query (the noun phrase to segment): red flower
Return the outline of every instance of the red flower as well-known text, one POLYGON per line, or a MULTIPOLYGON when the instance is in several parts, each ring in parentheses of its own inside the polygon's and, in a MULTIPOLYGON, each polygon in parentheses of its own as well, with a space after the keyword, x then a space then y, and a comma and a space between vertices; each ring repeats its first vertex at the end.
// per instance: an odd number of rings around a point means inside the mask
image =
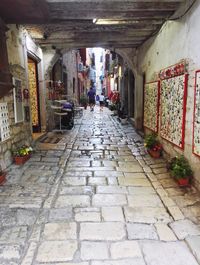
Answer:
POLYGON ((158 144, 157 144, 151 149, 154 151, 161 151, 162 149, 162 145, 158 144))

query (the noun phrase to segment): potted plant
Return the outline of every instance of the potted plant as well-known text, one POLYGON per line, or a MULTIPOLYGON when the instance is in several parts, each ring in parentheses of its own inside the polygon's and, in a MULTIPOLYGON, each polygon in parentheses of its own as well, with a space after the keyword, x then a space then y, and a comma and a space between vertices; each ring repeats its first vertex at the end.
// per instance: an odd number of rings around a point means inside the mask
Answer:
POLYGON ((157 135, 155 133, 151 133, 153 134, 150 134, 146 136, 145 135, 144 145, 147 149, 147 152, 154 158, 159 158, 161 156, 163 148, 162 147, 162 146, 157 139, 157 135))
POLYGON ((123 107, 119 109, 118 114, 121 124, 126 124, 128 120, 128 117, 125 112, 124 107, 123 107))
POLYGON ((31 152, 33 151, 32 147, 24 146, 21 147, 17 150, 13 152, 14 161, 16 165, 21 165, 25 163, 26 161, 30 159, 31 152))
POLYGON ((113 111, 113 115, 117 115, 118 111, 117 109, 117 105, 113 103, 112 102, 109 106, 110 111, 113 111))
POLYGON ((86 109, 87 109, 88 100, 86 96, 84 95, 83 94, 80 98, 80 105, 86 109))
POLYGON ((2 168, 0 165, 0 185, 4 183, 6 179, 6 172, 2 170, 2 168))
POLYGON ((188 186, 193 175, 193 174, 192 170, 188 162, 182 154, 180 157, 177 156, 171 159, 171 160, 168 164, 168 169, 170 170, 171 174, 176 180, 178 182, 179 186, 188 186))

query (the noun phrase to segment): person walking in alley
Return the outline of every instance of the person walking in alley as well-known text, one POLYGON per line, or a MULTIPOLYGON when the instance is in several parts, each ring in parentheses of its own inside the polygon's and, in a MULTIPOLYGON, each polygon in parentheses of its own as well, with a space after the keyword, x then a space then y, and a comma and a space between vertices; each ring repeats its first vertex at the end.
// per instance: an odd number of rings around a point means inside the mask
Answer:
POLYGON ((88 95, 89 103, 90 107, 90 111, 93 111, 94 110, 95 102, 95 97, 96 93, 94 89, 91 87, 87 95, 88 95))
POLYGON ((103 111, 104 102, 105 98, 102 92, 100 96, 99 96, 100 110, 101 111, 103 111))

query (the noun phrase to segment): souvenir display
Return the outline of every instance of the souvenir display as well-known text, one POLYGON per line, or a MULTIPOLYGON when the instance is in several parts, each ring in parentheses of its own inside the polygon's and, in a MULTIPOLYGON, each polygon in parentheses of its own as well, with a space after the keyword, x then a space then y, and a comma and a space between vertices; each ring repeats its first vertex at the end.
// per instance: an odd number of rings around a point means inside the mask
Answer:
POLYGON ((7 103, 0 103, 0 141, 4 141, 8 139, 9 137, 10 139, 10 132, 9 121, 8 108, 7 103))
POLYGON ((38 111, 39 108, 38 103, 38 95, 37 88, 36 71, 35 64, 33 63, 29 63, 28 66, 29 72, 28 70, 29 78, 29 90, 30 95, 29 96, 31 100, 30 99, 31 107, 31 117, 33 126, 38 126, 39 122, 38 111))
POLYGON ((160 71, 159 76, 160 79, 163 80, 169 78, 170 78, 184 74, 187 72, 187 65, 185 60, 184 59, 181 63, 173 65, 160 71))
POLYGON ((194 122, 193 139, 193 153, 199 156, 200 156, 200 70, 196 72, 195 83, 195 91, 194 108, 194 122))
POLYGON ((153 82, 145 84, 144 99, 144 126, 150 129, 155 132, 158 132, 158 124, 159 106, 159 84, 160 82, 156 81, 158 82, 153 82))
POLYGON ((184 147, 184 140, 185 118, 186 99, 187 79, 187 75, 181 75, 162 80, 161 83, 161 104, 160 135, 165 139, 169 141, 175 145, 183 149, 184 147))

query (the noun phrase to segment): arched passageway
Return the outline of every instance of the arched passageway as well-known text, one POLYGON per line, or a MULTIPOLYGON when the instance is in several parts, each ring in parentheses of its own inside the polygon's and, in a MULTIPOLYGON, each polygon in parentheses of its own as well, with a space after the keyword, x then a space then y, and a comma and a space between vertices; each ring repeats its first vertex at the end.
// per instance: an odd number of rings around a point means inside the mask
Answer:
MULTIPOLYGON (((8 180, 5 186, 0 187, 1 200, 0 209, 0 264, 33 264, 108 265, 157 265, 170 264, 199 265, 199 192, 195 189, 180 190, 167 172, 165 159, 154 160, 145 152, 142 138, 136 133, 130 124, 121 125, 107 109, 100 112, 97 107, 94 112, 84 111, 84 116, 79 119, 72 131, 65 134, 48 134, 39 143, 37 151, 24 166, 11 165, 8 172, 8 180)), ((31 143, 31 123, 23 119, 23 107, 30 108, 30 103, 22 96, 22 91, 28 87, 27 54, 33 54, 38 60, 38 70, 39 89, 41 93, 41 127, 45 130, 45 110, 48 94, 46 89, 51 78, 51 70, 65 50, 100 46, 122 54, 126 65, 115 64, 108 77, 113 78, 113 86, 118 89, 125 87, 122 91, 129 116, 133 117, 137 128, 142 127, 142 77, 140 73, 146 73, 148 81, 154 81, 153 90, 151 85, 146 87, 154 96, 149 98, 147 114, 151 114, 158 128, 159 106, 159 81, 176 77, 175 90, 172 82, 164 81, 164 88, 170 87, 175 96, 176 105, 183 97, 182 87, 186 95, 186 80, 189 73, 190 83, 187 107, 185 96, 183 108, 179 108, 176 114, 170 101, 170 93, 163 93, 162 104, 167 98, 167 104, 163 107, 166 111, 163 116, 164 125, 172 124, 175 115, 179 120, 183 112, 187 111, 185 132, 179 121, 164 141, 166 150, 189 156, 199 179, 199 119, 198 115, 199 75, 199 51, 198 47, 199 35, 195 33, 199 26, 200 8, 199 1, 167 0, 162 1, 132 0, 127 1, 99 0, 26 0, 0 0, 0 96, 6 95, 0 102, 5 111, 0 117, 6 116, 6 131, 8 138, 0 138, 1 164, 12 162, 11 146, 16 149, 22 145, 31 143), (182 132, 178 137, 186 135, 184 151, 184 138, 179 142, 181 148, 177 147, 169 142, 171 136, 176 144, 176 127, 181 127, 182 132), (189 69, 185 64, 173 61, 184 58, 189 58, 189 69), (15 103, 20 104, 20 119, 13 108, 15 103), (15 79, 21 79, 12 86, 9 70, 15 79), (193 140, 191 135, 192 119, 195 123, 193 140), (190 102, 195 102, 193 119, 190 102), (196 95, 193 99, 193 87, 194 76, 196 95), (165 70, 169 62, 176 65, 165 70), (179 8, 181 12, 172 17, 179 8), (119 69, 124 66, 121 77, 119 69), (171 21, 162 26, 170 17, 171 21), (178 74, 186 74, 185 79, 178 74)), ((67 94, 70 90, 79 97, 81 85, 84 69, 81 61, 76 70, 77 78, 61 75, 63 83, 72 82, 67 88, 67 94)))

